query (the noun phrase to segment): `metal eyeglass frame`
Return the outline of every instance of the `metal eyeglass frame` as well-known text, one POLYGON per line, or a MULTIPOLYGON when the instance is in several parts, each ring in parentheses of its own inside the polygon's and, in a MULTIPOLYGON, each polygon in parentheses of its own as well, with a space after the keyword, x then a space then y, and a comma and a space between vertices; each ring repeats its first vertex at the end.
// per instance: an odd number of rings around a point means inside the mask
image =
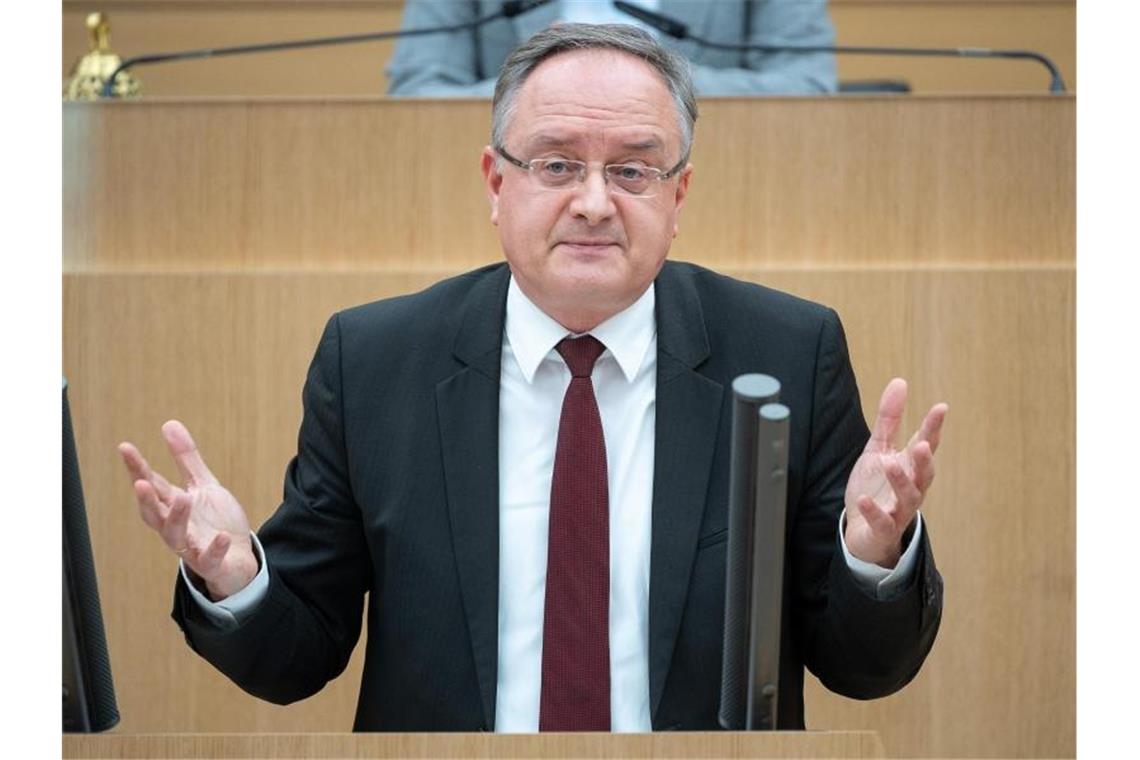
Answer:
MULTIPOLYGON (((629 164, 603 164, 603 177, 607 185, 612 185, 614 191, 629 197, 642 198, 650 198, 656 195, 657 184, 651 184, 653 192, 633 193, 616 184, 612 184, 608 171, 612 167, 623 167, 629 164)), ((689 156, 685 154, 676 165, 666 171, 650 166, 640 168, 656 173, 650 183, 664 181, 670 179, 683 169, 688 162, 689 156)), ((501 146, 495 145, 493 149, 503 158, 515 166, 529 173, 533 171, 533 163, 541 161, 548 161, 554 159, 533 159, 529 161, 524 161, 513 156, 501 146)), ((584 183, 589 163, 573 159, 555 159, 566 163, 582 167, 577 172, 578 179, 574 184, 563 187, 550 187, 542 186, 544 190, 558 191, 580 186, 584 183)))

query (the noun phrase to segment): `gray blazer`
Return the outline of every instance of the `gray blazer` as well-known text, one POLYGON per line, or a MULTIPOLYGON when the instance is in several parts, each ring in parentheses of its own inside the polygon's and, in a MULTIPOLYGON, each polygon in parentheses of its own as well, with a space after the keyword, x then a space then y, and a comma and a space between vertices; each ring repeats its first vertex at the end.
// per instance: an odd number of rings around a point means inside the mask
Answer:
MULTIPOLYGON (((491 97, 500 66, 515 47, 559 18, 560 3, 553 2, 511 19, 499 19, 473 31, 400 39, 386 70, 390 80, 388 94, 398 96, 491 97)), ((833 45, 836 37, 823 0, 661 0, 659 12, 687 24, 693 34, 708 40, 738 44, 777 45, 833 45)), ((710 49, 690 40, 680 41, 665 37, 663 44, 690 59, 696 91, 701 96, 772 94, 807 94, 835 92, 838 86, 833 54, 748 54, 710 49)), ((502 4, 496 0, 406 0, 402 26, 406 29, 465 23, 498 10, 502 4)))

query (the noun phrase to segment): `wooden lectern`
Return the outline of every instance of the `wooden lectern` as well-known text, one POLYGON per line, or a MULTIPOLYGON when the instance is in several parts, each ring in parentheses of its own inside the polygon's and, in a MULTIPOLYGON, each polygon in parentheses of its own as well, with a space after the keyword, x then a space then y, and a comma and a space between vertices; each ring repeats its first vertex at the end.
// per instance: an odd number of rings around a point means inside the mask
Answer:
POLYGON ((63 742, 63 758, 332 758, 355 757, 382 758, 436 758, 453 757, 498 758, 682 758, 694 757, 751 758, 879 758, 886 757, 878 733, 867 731, 796 731, 788 732, 668 732, 644 734, 570 733, 535 734, 439 733, 352 734, 341 733, 277 734, 131 734, 65 735, 63 742))

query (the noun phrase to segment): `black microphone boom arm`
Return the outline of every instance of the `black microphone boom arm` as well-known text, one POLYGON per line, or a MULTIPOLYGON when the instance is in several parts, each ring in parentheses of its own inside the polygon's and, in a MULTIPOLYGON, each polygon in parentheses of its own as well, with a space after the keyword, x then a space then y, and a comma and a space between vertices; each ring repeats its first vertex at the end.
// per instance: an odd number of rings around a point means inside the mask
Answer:
POLYGON ((665 34, 678 39, 689 39, 705 47, 736 52, 782 53, 819 53, 972 58, 995 58, 1035 60, 1047 68, 1051 76, 1049 91, 1055 93, 1065 93, 1066 88, 1058 68, 1048 57, 1035 51, 994 49, 970 47, 944 48, 925 48, 878 46, 857 46, 845 45, 833 46, 759 45, 715 42, 692 35, 685 24, 668 16, 636 6, 622 0, 614 0, 614 5, 617 9, 646 23, 665 34))
POLYGON ((352 44, 398 38, 462 31, 477 28, 498 18, 511 18, 548 3, 552 0, 506 0, 498 11, 465 23, 436 27, 402 30, 390 30, 368 33, 216 48, 207 48, 164 53, 145 54, 128 58, 122 61, 106 80, 101 95, 104 99, 113 97, 113 87, 117 77, 120 73, 136 65, 185 60, 205 59, 230 55, 238 55, 347 44, 352 44))

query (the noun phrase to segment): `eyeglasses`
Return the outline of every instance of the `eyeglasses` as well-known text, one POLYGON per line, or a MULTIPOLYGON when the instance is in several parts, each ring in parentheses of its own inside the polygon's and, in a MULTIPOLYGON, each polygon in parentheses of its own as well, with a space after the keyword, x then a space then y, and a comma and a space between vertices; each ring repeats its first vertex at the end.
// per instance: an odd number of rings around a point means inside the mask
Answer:
MULTIPOLYGON (((543 190, 562 190, 574 188, 584 183, 589 168, 586 162, 558 157, 533 159, 526 161, 515 158, 500 146, 495 146, 495 151, 508 162, 530 173, 543 190)), ((603 166, 603 176, 606 182, 616 192, 626 195, 640 197, 651 197, 655 195, 660 182, 675 176, 687 163, 688 156, 684 156, 676 165, 667 171, 638 163, 626 164, 607 164, 603 166)))

